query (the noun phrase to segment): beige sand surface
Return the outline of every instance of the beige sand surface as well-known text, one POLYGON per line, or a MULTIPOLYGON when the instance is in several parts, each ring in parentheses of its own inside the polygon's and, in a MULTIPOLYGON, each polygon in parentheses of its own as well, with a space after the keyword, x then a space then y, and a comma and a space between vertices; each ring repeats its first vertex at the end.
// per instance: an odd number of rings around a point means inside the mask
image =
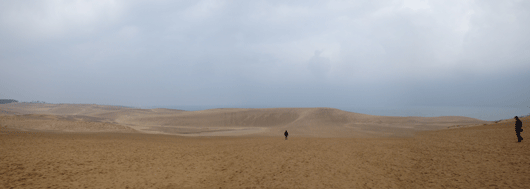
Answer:
MULTIPOLYGON (((199 111, 187 111, 164 109, 139 109, 111 106, 83 104, 46 104, 13 103, 0 105, 0 115, 18 115, 14 117, 29 116, 34 120, 41 117, 47 121, 51 120, 70 121, 75 124, 69 127, 67 131, 78 132, 90 132, 91 130, 86 126, 88 122, 94 122, 115 125, 111 128, 107 128, 92 126, 94 132, 115 130, 121 132, 126 132, 123 128, 117 129, 117 124, 143 133, 164 134, 184 136, 277 136, 287 129, 293 136, 302 137, 349 137, 362 138, 385 137, 411 137, 416 131, 443 129, 460 125, 474 125, 490 123, 486 121, 465 117, 452 116, 440 117, 399 117, 377 116, 355 113, 329 108, 280 108, 258 109, 215 109, 199 111)), ((62 130, 66 128, 58 126, 56 129, 54 124, 44 124, 48 127, 32 128, 35 124, 12 121, 8 123, 4 121, 4 125, 12 128, 23 129, 35 129, 62 130)))
POLYGON ((138 131, 126 126, 110 123, 95 121, 91 121, 79 120, 62 117, 41 114, 37 115, 33 114, 29 114, 25 115, 0 115, 0 125, 12 129, 23 131, 31 131, 66 132, 107 132, 130 133, 137 133, 138 131))
MULTIPOLYGON (((22 104, 0 105, 0 188, 271 188, 530 188, 530 153, 526 131, 521 135, 527 139, 517 144, 513 119, 495 123, 462 117, 438 117, 434 118, 370 116, 326 108, 238 109, 220 109, 192 112, 163 109, 147 110, 95 105, 72 105, 22 104), (287 128, 291 134, 288 141, 278 136, 287 128)), ((527 131, 530 118, 522 118, 523 128, 527 131)))
MULTIPOLYGON (((210 188, 530 188, 530 138, 523 131, 523 136, 529 140, 517 144, 514 129, 514 121, 508 121, 482 126, 422 132, 411 138, 324 138, 292 137, 287 141, 280 137, 186 137, 129 133, 61 133, 17 131, 3 127, 0 136, 0 188, 7 188, 210 188)), ((530 119, 522 119, 525 131, 530 119)))

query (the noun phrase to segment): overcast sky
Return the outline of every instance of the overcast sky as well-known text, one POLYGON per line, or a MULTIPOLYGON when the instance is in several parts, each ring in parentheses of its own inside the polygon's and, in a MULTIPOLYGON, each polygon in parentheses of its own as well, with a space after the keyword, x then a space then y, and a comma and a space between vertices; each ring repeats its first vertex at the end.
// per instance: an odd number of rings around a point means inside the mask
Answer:
POLYGON ((125 0, 121 1, 47 0, 25 1, 0 0, 0 98, 12 98, 21 101, 37 100, 53 103, 92 103, 142 107, 151 106, 207 106, 211 105, 233 107, 332 107, 339 108, 359 106, 450 106, 530 107, 530 1, 521 0, 515 1, 468 1, 464 0, 424 1, 419 0, 403 1, 284 1, 221 1, 125 0))

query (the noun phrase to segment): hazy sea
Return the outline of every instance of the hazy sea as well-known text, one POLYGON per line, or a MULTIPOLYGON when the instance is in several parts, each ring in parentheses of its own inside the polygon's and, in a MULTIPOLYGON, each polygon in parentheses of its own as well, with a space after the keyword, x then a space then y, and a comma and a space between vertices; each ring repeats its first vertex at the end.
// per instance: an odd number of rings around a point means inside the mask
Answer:
MULTIPOLYGON (((516 116, 526 116, 530 114, 530 108, 528 107, 523 108, 511 107, 476 107, 454 106, 404 106, 402 107, 348 107, 344 108, 336 107, 335 108, 351 112, 373 115, 390 116, 417 116, 426 117, 449 116, 464 116, 489 121, 493 121, 505 119, 510 119, 516 116)), ((148 108, 162 108, 177 109, 189 111, 194 111, 219 108, 274 108, 276 107, 256 106, 157 106, 148 108)))

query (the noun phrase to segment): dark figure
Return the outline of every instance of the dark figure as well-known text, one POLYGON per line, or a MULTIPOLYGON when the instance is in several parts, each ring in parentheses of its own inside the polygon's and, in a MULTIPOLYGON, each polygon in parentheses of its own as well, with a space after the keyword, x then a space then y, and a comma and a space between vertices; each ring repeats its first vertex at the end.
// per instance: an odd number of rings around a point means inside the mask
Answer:
POLYGON ((287 130, 284 132, 285 140, 288 140, 288 135, 289 135, 287 131, 287 130))
POLYGON ((523 139, 520 134, 522 131, 523 133, 522 124, 522 123, 516 115, 514 118, 516 120, 515 125, 515 129, 518 140, 518 142, 522 142, 520 141, 523 140, 523 139))

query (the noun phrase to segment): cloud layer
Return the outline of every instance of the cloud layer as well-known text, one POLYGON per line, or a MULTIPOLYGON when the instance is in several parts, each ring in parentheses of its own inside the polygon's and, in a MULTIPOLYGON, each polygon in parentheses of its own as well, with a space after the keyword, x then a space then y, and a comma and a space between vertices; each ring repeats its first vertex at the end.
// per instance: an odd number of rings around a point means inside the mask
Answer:
POLYGON ((167 1, 69 1, 2 1, 0 5, 0 97, 18 99, 24 101, 38 100, 50 102, 114 104, 134 106, 178 105, 272 106, 323 106, 327 107, 413 105, 476 106, 530 106, 530 35, 530 3, 526 1, 353 1, 167 1))

